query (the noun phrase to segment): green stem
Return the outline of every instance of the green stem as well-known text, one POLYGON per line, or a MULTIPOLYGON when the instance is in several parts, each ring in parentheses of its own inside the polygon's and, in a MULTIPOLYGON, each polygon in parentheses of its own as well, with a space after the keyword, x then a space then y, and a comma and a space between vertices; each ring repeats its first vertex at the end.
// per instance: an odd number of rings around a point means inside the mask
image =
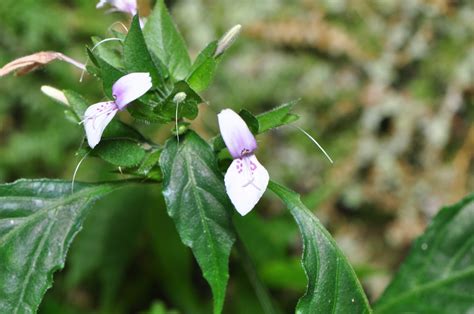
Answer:
POLYGON ((243 242, 237 233, 235 248, 236 247, 244 269, 260 303, 264 314, 281 314, 281 311, 277 308, 269 294, 268 290, 259 277, 254 264, 243 242))

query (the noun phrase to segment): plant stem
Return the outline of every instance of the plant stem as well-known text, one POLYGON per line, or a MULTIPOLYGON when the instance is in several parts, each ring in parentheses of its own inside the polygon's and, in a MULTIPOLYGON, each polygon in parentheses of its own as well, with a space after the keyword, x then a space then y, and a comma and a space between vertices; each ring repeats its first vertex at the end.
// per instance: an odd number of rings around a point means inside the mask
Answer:
POLYGON ((236 242, 236 247, 244 269, 260 303, 264 314, 281 314, 281 312, 274 303, 266 287, 262 282, 258 275, 256 268, 243 242, 237 233, 236 242))

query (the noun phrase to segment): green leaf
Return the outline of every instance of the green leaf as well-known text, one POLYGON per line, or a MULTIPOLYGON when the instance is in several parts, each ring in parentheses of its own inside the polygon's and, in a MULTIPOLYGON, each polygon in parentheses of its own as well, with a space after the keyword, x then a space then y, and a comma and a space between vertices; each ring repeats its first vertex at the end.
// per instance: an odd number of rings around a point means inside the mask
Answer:
POLYGON ((191 62, 188 53, 186 45, 183 39, 176 28, 166 7, 163 0, 158 0, 153 11, 149 17, 143 31, 143 33, 150 51, 165 64, 173 77, 177 80, 184 79, 188 73, 191 66, 191 62))
POLYGON ((37 309, 46 290, 51 287, 54 272, 63 268, 68 249, 72 241, 81 228, 84 220, 93 201, 117 188, 119 184, 82 184, 76 183, 72 192, 70 182, 51 180, 20 180, 13 183, 0 185, 0 313, 34 313, 37 309))
POLYGON ((217 46, 217 40, 209 44, 198 56, 192 66, 189 74, 186 79, 188 83, 195 91, 199 92, 204 90, 208 87, 212 80, 220 60, 220 57, 215 58, 214 56, 217 46))
POLYGON ((156 67, 149 52, 143 36, 138 16, 137 14, 133 19, 130 29, 124 43, 124 61, 125 67, 128 72, 148 72, 152 78, 153 86, 161 86, 164 82, 164 76, 158 72, 156 67))
POLYGON ((96 63, 99 68, 104 90, 104 92, 109 99, 114 99, 112 89, 114 83, 119 79, 126 74, 123 70, 116 68, 107 62, 97 55, 89 51, 89 55, 94 57, 96 63))
POLYGON ((100 144, 92 151, 102 159, 116 166, 125 167, 131 167, 139 165, 146 155, 146 151, 143 146, 135 141, 124 139, 118 139, 114 140, 102 140, 100 144))
POLYGON ((414 242, 410 251, 395 277, 376 304, 375 313, 467 313, 473 310, 474 304, 474 193, 457 204, 443 208, 435 217, 423 235, 414 242))
POLYGON ((227 197, 222 176, 217 166, 217 161, 209 145, 194 132, 189 132, 178 142, 173 138, 168 141, 161 155, 160 162, 163 173, 163 191, 169 215, 174 221, 183 243, 191 248, 203 272, 204 276, 211 286, 214 298, 214 313, 221 313, 223 306, 228 278, 228 261, 231 248, 235 239, 235 234, 232 226, 231 217, 233 207, 227 197))
POLYGON ((99 56, 105 61, 113 66, 117 68, 123 68, 123 62, 121 54, 123 50, 123 40, 114 40, 106 39, 109 41, 104 41, 96 47, 96 45, 104 39, 97 37, 92 37, 92 41, 95 47, 94 52, 99 56))
POLYGON ((307 291, 299 301, 295 313, 370 313, 371 311, 367 298, 351 266, 329 233, 315 216, 302 203, 298 194, 270 180, 269 188, 283 201, 290 211, 298 225, 303 239, 303 251, 302 262, 308 281, 307 291))
POLYGON ((279 126, 288 124, 298 119, 298 116, 290 113, 293 107, 299 100, 295 100, 280 106, 271 110, 258 115, 256 117, 259 123, 259 128, 258 133, 262 133, 279 126))
POLYGON ((161 149, 154 149, 149 151, 136 171, 137 174, 153 179, 158 181, 162 179, 162 175, 159 166, 159 159, 161 155, 161 149))
POLYGON ((78 122, 82 120, 84 116, 84 114, 86 110, 90 104, 79 94, 76 92, 69 90, 65 90, 63 91, 70 105, 72 110, 76 116, 78 120, 78 122))
POLYGON ((257 118, 251 113, 247 110, 246 109, 242 109, 239 113, 239 115, 245 122, 253 134, 258 134, 259 127, 259 123, 257 118))

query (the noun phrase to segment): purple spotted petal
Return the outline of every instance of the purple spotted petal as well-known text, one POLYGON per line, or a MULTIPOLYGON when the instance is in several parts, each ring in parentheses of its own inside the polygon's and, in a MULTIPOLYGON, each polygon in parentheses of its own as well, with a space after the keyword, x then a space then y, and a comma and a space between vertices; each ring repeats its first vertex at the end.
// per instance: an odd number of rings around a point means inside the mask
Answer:
POLYGON ((219 126, 221 135, 229 151, 233 158, 239 158, 245 155, 251 154, 257 147, 256 139, 250 131, 245 122, 237 113, 230 109, 223 109, 218 115, 219 126))
POLYGON ((111 101, 108 102, 102 102, 89 106, 85 112, 83 121, 86 133, 89 146, 93 148, 100 142, 102 135, 106 127, 111 121, 115 115, 119 111, 115 103, 111 101))
POLYGON ((151 78, 149 73, 141 73, 137 72, 128 74, 122 77, 114 83, 112 90, 116 105, 121 110, 131 102, 145 94, 152 86, 151 78))

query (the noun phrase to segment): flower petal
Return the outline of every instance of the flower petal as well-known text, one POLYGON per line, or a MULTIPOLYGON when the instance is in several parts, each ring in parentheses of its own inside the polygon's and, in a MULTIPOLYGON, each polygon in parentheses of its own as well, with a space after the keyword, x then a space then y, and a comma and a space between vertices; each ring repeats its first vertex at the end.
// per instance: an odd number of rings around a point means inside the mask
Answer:
POLYGON ((89 146, 93 148, 99 143, 102 135, 106 127, 110 122, 117 112, 118 108, 114 102, 101 102, 90 106, 86 111, 83 120, 88 142, 89 146))
POLYGON ((133 15, 135 15, 137 12, 137 0, 115 0, 113 5, 120 11, 126 13, 133 15))
POLYGON ((239 158, 247 154, 251 154, 257 147, 257 144, 255 138, 242 118, 231 109, 223 109, 218 115, 219 126, 221 135, 229 151, 233 158, 239 158))
POLYGON ((269 175, 266 169, 262 166, 254 155, 250 155, 239 159, 235 159, 229 167, 227 171, 224 179, 227 193, 237 211, 243 216, 250 212, 262 196, 267 187, 269 179, 269 175))
POLYGON ((151 78, 149 73, 134 72, 126 75, 122 77, 114 83, 112 90, 116 105, 121 110, 127 105, 131 102, 145 94, 152 86, 151 78))

